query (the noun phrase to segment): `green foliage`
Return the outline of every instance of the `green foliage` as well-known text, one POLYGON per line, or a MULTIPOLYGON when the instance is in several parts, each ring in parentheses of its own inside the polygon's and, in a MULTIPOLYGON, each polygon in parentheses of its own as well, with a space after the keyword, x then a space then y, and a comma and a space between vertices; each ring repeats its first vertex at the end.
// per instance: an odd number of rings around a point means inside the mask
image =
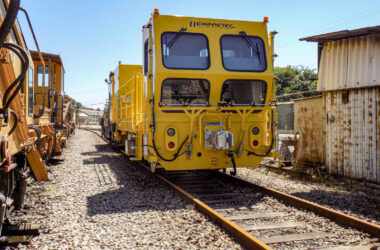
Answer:
POLYGON ((76 108, 79 109, 83 107, 83 106, 80 102, 76 102, 76 108))
POLYGON ((275 67, 274 71, 277 78, 277 96, 299 92, 312 91, 316 90, 317 86, 317 74, 316 70, 301 66, 289 66, 285 67, 275 67))

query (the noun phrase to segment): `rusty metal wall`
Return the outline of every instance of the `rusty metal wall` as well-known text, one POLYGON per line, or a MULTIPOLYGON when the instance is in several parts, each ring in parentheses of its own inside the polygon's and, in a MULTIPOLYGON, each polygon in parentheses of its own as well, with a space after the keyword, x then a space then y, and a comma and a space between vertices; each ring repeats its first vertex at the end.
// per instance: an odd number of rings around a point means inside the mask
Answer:
POLYGON ((296 138, 294 157, 295 165, 298 167, 313 166, 321 166, 324 162, 324 125, 323 118, 324 114, 323 101, 322 95, 313 97, 296 100, 294 102, 294 123, 296 138))
POLYGON ((358 88, 376 86, 380 86, 380 35, 370 35, 367 36, 351 38, 327 42, 323 44, 323 49, 321 54, 319 72, 318 90, 323 91, 327 91, 354 88, 358 88))
POLYGON ((325 92, 324 95, 326 136, 325 151, 325 155, 326 159, 325 163, 330 173, 355 178, 363 179, 380 183, 380 87, 358 89, 330 92, 325 92))

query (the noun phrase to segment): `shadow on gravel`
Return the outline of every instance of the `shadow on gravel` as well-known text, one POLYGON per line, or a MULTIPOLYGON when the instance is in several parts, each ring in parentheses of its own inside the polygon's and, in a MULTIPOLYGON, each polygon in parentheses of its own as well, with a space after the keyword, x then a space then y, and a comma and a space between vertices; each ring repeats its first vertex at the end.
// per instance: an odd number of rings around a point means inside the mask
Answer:
POLYGON ((376 220, 379 224, 380 220, 380 202, 371 198, 365 194, 356 192, 331 192, 319 190, 314 190, 309 192, 296 192, 291 194, 308 200, 309 200, 322 205, 327 205, 334 208, 364 216, 370 219, 376 220), (367 206, 363 206, 364 203, 367 206))
POLYGON ((87 198, 87 212, 89 216, 101 214, 109 214, 126 213, 159 210, 172 210, 185 208, 186 203, 182 200, 170 189, 140 167, 132 165, 126 158, 116 153, 107 145, 96 145, 96 151, 81 153, 90 157, 83 160, 84 167, 93 167, 97 175, 100 189, 106 191, 94 195, 87 198))

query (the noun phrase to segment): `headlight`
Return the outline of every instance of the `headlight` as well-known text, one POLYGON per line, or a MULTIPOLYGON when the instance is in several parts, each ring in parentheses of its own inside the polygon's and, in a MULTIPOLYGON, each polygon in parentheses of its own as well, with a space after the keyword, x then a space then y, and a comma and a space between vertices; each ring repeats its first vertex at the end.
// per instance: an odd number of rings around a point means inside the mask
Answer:
POLYGON ((253 129, 252 127, 252 134, 256 135, 259 134, 260 130, 258 127, 254 127, 253 129))
POLYGON ((171 137, 175 135, 176 133, 175 129, 174 128, 171 128, 167 129, 167 135, 171 137))

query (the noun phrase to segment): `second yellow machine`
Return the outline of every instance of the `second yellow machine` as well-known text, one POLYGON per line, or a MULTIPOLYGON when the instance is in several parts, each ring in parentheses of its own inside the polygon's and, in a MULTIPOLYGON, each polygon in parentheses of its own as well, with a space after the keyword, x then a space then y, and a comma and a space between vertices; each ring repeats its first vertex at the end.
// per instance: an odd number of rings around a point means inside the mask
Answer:
POLYGON ((274 137, 273 72, 273 36, 267 32, 267 18, 260 22, 241 21, 161 15, 155 9, 148 23, 143 28, 143 66, 119 64, 116 70, 110 74, 108 81, 110 85, 110 109, 109 116, 102 120, 109 120, 109 129, 105 125, 103 131, 109 131, 108 135, 113 141, 124 145, 126 153, 132 160, 144 160, 149 162, 152 170, 163 168, 168 171, 204 169, 222 169, 233 167, 236 174, 236 167, 257 167, 265 156, 272 156, 274 137))

